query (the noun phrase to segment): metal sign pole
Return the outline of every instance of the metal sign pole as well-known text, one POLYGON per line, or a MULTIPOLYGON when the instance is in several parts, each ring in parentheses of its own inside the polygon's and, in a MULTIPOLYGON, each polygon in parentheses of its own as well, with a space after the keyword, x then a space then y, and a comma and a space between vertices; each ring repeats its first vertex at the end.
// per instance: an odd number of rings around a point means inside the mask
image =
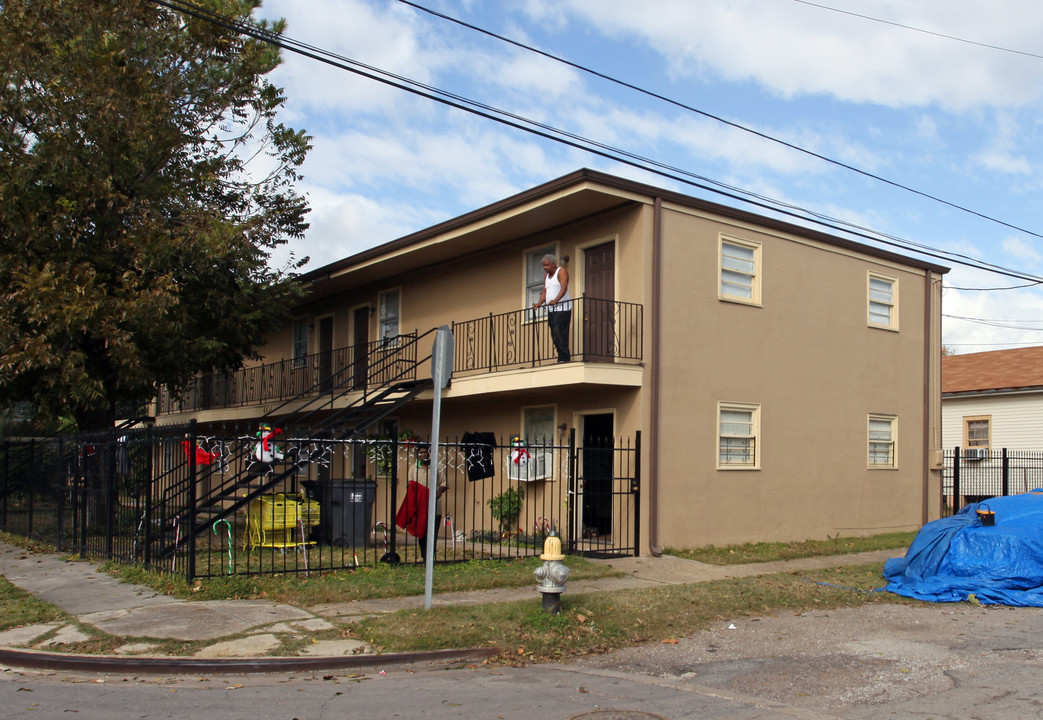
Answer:
POLYGON ((436 513, 439 482, 439 446, 441 403, 442 390, 447 386, 452 375, 455 343, 450 327, 443 324, 437 331, 432 352, 432 377, 434 381, 434 393, 431 438, 431 463, 434 473, 434 482, 432 483, 430 471, 428 475, 428 503, 427 526, 425 540, 425 610, 430 610, 432 603, 433 572, 436 526, 436 513))

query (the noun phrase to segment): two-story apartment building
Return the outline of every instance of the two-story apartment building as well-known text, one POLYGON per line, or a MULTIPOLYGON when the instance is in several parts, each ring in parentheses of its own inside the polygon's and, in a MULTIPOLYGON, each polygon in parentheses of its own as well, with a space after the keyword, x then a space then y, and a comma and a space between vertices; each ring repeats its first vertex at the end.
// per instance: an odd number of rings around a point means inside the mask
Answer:
MULTIPOLYGON (((454 375, 441 400, 441 433, 452 438, 483 432, 536 445, 561 442, 574 431, 581 446, 606 438, 640 439, 640 506, 636 519, 617 518, 610 507, 584 507, 584 532, 609 533, 624 520, 640 528, 640 552, 718 544, 866 535, 918 527, 939 515, 941 451, 941 267, 789 223, 598 172, 581 170, 486 207, 306 273, 309 292, 292 325, 273 334, 263 351, 264 379, 246 379, 251 368, 198 392, 195 404, 160 401, 159 422, 246 422, 270 412, 281 394, 263 388, 293 382, 294 369, 307 369, 330 396, 329 409, 350 402, 430 353, 431 329, 450 325, 455 336, 454 375), (543 311, 531 309, 543 284, 542 258, 549 253, 568 269, 573 306, 570 330, 571 362, 557 363, 543 311)), ((424 436, 430 431, 433 389, 428 387, 385 418, 424 436)), ((598 481, 595 454, 545 473, 549 480, 577 472, 591 489, 598 481)), ((351 477, 359 460, 336 457, 334 473, 351 477)), ((418 377, 430 377, 429 363, 420 362, 418 377)))

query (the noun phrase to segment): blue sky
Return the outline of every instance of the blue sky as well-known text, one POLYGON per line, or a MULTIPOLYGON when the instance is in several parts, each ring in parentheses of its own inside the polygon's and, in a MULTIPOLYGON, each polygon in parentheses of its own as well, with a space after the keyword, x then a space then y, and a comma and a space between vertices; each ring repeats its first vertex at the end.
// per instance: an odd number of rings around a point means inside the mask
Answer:
MULTIPOLYGON (((1043 32, 1043 3, 1015 0, 700 0, 420 0, 419 4, 728 121, 1005 223, 992 222, 596 77, 392 0, 265 0, 260 16, 287 18, 287 37, 719 182, 932 248, 1043 277, 1043 207, 1037 200, 1043 184, 1043 58, 1033 55, 1043 32)), ((310 269, 411 233, 585 166, 758 212, 758 208, 538 137, 287 52, 273 79, 287 92, 284 122, 314 136, 300 188, 312 205, 308 235, 290 247, 297 256, 311 256, 310 269)), ((960 290, 1023 285, 1027 282, 934 257, 951 268, 943 301, 943 343, 961 353, 1043 344, 1043 286, 999 291, 960 290)))

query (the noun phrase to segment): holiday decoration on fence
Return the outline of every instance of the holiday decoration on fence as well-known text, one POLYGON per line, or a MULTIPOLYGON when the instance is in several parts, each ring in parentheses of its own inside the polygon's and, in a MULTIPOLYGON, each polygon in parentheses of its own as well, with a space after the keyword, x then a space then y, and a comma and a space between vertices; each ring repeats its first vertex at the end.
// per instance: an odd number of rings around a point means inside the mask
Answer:
POLYGON ((282 430, 278 428, 272 429, 270 425, 262 424, 256 434, 259 440, 255 447, 254 455, 259 462, 268 463, 283 461, 284 455, 280 447, 274 443, 274 437, 282 433, 282 430))
POLYGON ((519 435, 512 435, 510 443, 511 449, 510 462, 515 465, 520 466, 526 466, 530 458, 530 455, 521 438, 519 435))

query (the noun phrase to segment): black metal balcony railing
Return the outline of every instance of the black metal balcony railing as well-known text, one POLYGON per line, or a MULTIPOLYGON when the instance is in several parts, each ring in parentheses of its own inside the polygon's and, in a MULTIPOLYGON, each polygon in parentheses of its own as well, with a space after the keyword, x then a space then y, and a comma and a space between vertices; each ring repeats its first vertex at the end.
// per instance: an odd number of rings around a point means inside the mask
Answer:
MULTIPOLYGON (((530 308, 452 324, 455 341, 454 373, 464 375, 540 366, 557 362, 557 356, 547 323, 545 309, 534 310, 530 308)), ((643 307, 637 304, 589 298, 573 299, 572 317, 569 332, 569 347, 572 360, 583 362, 640 362, 642 358, 643 338, 643 307)))
MULTIPOLYGON (((157 395, 157 413, 187 412, 265 404, 287 400, 312 391, 317 396, 337 388, 365 389, 382 386, 391 380, 415 379, 416 351, 416 333, 410 333, 391 343, 383 340, 245 368, 229 373, 211 373, 200 376, 177 396, 161 387, 157 395)), ((557 357, 546 321, 546 311, 529 308, 451 324, 455 339, 454 373, 463 376, 555 364, 557 357)), ((588 298, 574 299, 569 335, 572 361, 635 364, 642 361, 643 335, 643 307, 638 304, 588 298)))
POLYGON ((392 380, 416 379, 408 376, 408 368, 416 365, 416 333, 399 336, 394 343, 384 340, 332 350, 298 358, 244 368, 230 373, 209 373, 199 376, 177 396, 163 386, 157 394, 157 413, 185 412, 256 405, 282 401, 306 394, 311 388, 316 396, 337 388, 350 387, 361 389, 383 385, 392 380))

